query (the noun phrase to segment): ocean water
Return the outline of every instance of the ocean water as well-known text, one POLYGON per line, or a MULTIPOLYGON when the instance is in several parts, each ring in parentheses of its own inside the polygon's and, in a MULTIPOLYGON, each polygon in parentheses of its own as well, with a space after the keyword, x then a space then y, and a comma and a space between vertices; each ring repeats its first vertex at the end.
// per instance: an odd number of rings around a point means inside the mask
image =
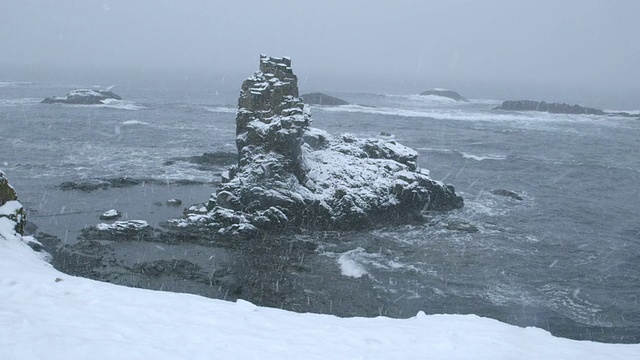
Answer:
MULTIPOLYGON (((640 342, 640 186, 640 120, 628 118, 491 111, 501 101, 475 98, 469 104, 413 95, 332 93, 356 105, 311 108, 314 126, 335 134, 348 132, 358 136, 391 138, 418 151, 420 166, 429 169, 433 178, 453 184, 465 200, 464 208, 450 212, 426 214, 427 222, 358 232, 317 233, 288 236, 319 245, 308 258, 294 259, 304 271, 285 270, 256 253, 226 255, 238 268, 256 266, 253 284, 287 293, 281 307, 346 316, 374 316, 411 317, 421 310, 427 313, 472 313, 523 326, 538 326, 559 336, 609 342, 640 342), (496 189, 515 191, 523 200, 491 194, 496 189), (451 223, 470 224, 476 232, 448 228, 451 223)), ((213 90, 185 81, 178 87, 155 87, 140 83, 112 89, 125 99, 99 106, 47 105, 38 102, 45 97, 63 95, 75 88, 92 86, 60 81, 56 84, 5 80, 0 83, 0 163, 29 212, 29 220, 42 232, 58 236, 64 244, 73 243, 83 227, 97 225, 99 215, 113 207, 123 212, 125 218, 147 220, 153 225, 181 215, 183 209, 164 205, 167 199, 180 198, 185 206, 205 202, 215 188, 223 167, 203 168, 182 159, 208 152, 235 152, 235 105, 240 85, 213 90), (80 182, 124 177, 145 180, 136 186, 87 192, 62 190, 57 186, 66 181, 80 182)), ((190 256, 201 264, 211 260, 199 244, 190 256)), ((128 254, 147 251, 129 243, 128 254)), ((187 256, 189 249, 162 249, 187 256)), ((215 293, 184 289, 216 297, 215 293)))

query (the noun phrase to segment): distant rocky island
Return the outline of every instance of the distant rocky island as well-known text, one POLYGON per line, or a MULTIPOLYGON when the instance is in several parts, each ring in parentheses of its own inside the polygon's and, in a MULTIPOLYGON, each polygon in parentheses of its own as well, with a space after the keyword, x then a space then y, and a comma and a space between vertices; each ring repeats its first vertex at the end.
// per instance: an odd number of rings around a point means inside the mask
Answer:
POLYGON ((427 171, 420 168, 417 161, 417 152, 392 140, 374 139, 360 139, 348 134, 333 136, 323 130, 311 128, 311 114, 298 94, 297 77, 292 71, 290 59, 260 55, 260 70, 242 83, 236 120, 238 163, 223 175, 223 182, 206 206, 189 208, 185 218, 172 220, 172 224, 181 229, 208 229, 217 235, 251 237, 261 232, 308 229, 334 230, 362 228, 421 220, 423 211, 446 211, 462 207, 463 199, 455 193, 453 186, 431 179, 427 171))
POLYGON ((349 102, 320 92, 314 93, 309 93, 301 95, 301 97, 304 103, 312 105, 324 105, 328 106, 347 105, 349 104, 349 102))
POLYGON ((456 101, 463 102, 469 102, 469 100, 462 96, 458 93, 454 91, 450 90, 442 89, 433 89, 422 92, 418 95, 427 96, 436 96, 448 98, 456 101))
POLYGON ((545 112, 557 114, 575 114, 598 115, 604 115, 626 117, 638 117, 638 115, 625 112, 606 112, 599 109, 586 107, 579 105, 571 105, 564 103, 548 103, 544 101, 519 100, 517 101, 504 101, 501 105, 494 108, 492 110, 524 111, 532 111, 545 112))
POLYGON ((50 104, 59 103, 81 105, 95 105, 104 104, 106 100, 112 99, 115 100, 122 100, 122 98, 109 90, 101 90, 79 89, 69 92, 65 97, 48 97, 41 101, 41 103, 50 104))
POLYGON ((492 109, 495 110, 524 111, 533 111, 546 112, 560 114, 578 114, 601 115, 605 114, 603 110, 576 105, 571 105, 564 103, 548 103, 544 101, 518 100, 520 101, 505 101, 499 106, 492 109))

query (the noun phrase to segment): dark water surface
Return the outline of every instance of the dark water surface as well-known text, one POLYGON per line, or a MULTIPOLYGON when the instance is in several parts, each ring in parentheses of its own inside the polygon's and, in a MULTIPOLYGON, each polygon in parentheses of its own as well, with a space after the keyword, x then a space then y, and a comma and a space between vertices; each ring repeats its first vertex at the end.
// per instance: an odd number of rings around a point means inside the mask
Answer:
MULTIPOLYGON (((348 316, 374 316, 411 317, 421 310, 430 313, 474 313, 518 325, 542 327, 559 336, 609 342, 640 342, 640 215, 640 151, 640 121, 613 117, 497 112, 488 110, 498 102, 479 99, 465 105, 416 96, 345 94, 335 94, 357 105, 312 109, 313 125, 335 134, 345 132, 375 138, 385 131, 397 141, 419 151, 421 166, 430 170, 433 178, 453 184, 465 200, 465 208, 447 213, 426 214, 427 223, 357 232, 300 234, 239 244, 161 245, 137 241, 111 245, 117 257, 130 266, 156 260, 186 259, 211 273, 211 283, 151 276, 112 281, 157 289, 192 292, 219 298, 244 298, 262 305, 348 316), (498 188, 516 192, 523 200, 492 194, 498 188), (449 224, 465 224, 467 230, 456 229, 449 224)), ((74 88, 70 85, 10 84, 0 86, 0 130, 3 140, 0 162, 39 231, 59 237, 63 244, 73 244, 83 227, 97 224, 101 213, 115 207, 129 219, 143 219, 153 225, 181 215, 182 207, 168 207, 164 201, 179 197, 185 206, 206 201, 224 167, 205 168, 177 159, 217 151, 234 152, 236 90, 214 94, 186 82, 179 88, 130 87, 114 91, 127 100, 104 106, 74 106, 38 104, 45 96, 62 95, 74 88), (66 181, 80 182, 124 177, 146 180, 134 186, 91 191, 63 191, 56 186, 66 181), (178 185, 183 180, 194 181, 189 185, 178 185)))

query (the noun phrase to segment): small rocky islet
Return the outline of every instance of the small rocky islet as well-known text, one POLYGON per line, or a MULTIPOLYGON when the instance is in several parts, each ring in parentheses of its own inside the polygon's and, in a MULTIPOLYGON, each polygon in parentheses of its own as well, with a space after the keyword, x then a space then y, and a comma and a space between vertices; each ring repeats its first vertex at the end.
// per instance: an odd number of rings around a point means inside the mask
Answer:
POLYGON ((302 100, 306 104, 313 105, 326 106, 330 106, 349 105, 350 103, 342 99, 318 92, 310 93, 301 95, 302 100))
POLYGON ((639 116, 625 112, 606 112, 600 109, 587 107, 576 104, 572 105, 564 103, 550 103, 543 101, 521 100, 514 101, 512 100, 502 101, 502 104, 492 109, 493 110, 520 111, 527 111, 546 112, 554 114, 596 115, 604 115, 624 117, 636 117, 639 116))
POLYGON ((48 97, 41 101, 41 103, 48 104, 57 104, 55 103, 78 105, 101 105, 110 100, 122 100, 122 98, 118 95, 109 90, 76 89, 70 92, 65 96, 61 97, 48 97))

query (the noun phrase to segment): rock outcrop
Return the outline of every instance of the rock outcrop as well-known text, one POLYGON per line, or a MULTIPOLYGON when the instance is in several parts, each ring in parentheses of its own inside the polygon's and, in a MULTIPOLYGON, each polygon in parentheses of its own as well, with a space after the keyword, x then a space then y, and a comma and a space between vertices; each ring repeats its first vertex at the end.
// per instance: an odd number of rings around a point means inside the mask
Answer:
POLYGON ((322 93, 308 93, 301 95, 302 99, 305 104, 314 105, 336 106, 339 105, 348 105, 350 102, 322 93))
POLYGON ((450 90, 442 89, 431 89, 420 93, 420 95, 427 96, 438 96, 448 98, 456 101, 463 102, 469 102, 469 100, 462 96, 458 93, 454 91, 450 90))
POLYGON ((544 101, 518 100, 520 101, 505 101, 499 106, 492 109, 495 110, 522 111, 535 111, 562 114, 577 114, 600 115, 606 114, 601 110, 593 108, 585 107, 578 105, 571 105, 563 103, 548 103, 544 101))
POLYGON ((21 204, 17 200, 17 195, 14 189, 8 182, 8 180, 4 172, 0 170, 0 221, 3 221, 5 227, 11 227, 17 233, 23 235, 26 222, 26 218, 24 210, 21 204))
POLYGON ((106 100, 122 100, 122 98, 109 90, 101 90, 79 89, 72 91, 63 97, 48 97, 41 101, 41 103, 51 104, 56 103, 83 105, 95 105, 104 104, 106 100))
POLYGON ((0 169, 0 241, 21 241, 26 244, 39 254, 42 259, 48 262, 52 262, 52 257, 45 249, 44 245, 31 236, 24 236, 26 221, 26 214, 22 205, 17 199, 17 195, 15 191, 8 182, 4 172, 0 169))
POLYGON ((297 79, 291 68, 290 58, 278 58, 261 55, 260 70, 243 83, 238 104, 236 123, 238 164, 224 174, 221 187, 211 198, 206 208, 191 207, 186 218, 172 221, 179 227, 206 226, 223 235, 231 234, 252 236, 261 231, 270 232, 304 229, 356 229, 384 224, 406 222, 421 218, 423 210, 452 210, 463 206, 463 199, 456 194, 453 187, 431 179, 426 171, 419 168, 415 151, 390 140, 374 139, 359 139, 351 135, 333 136, 322 130, 311 128, 311 114, 298 96, 297 79))

